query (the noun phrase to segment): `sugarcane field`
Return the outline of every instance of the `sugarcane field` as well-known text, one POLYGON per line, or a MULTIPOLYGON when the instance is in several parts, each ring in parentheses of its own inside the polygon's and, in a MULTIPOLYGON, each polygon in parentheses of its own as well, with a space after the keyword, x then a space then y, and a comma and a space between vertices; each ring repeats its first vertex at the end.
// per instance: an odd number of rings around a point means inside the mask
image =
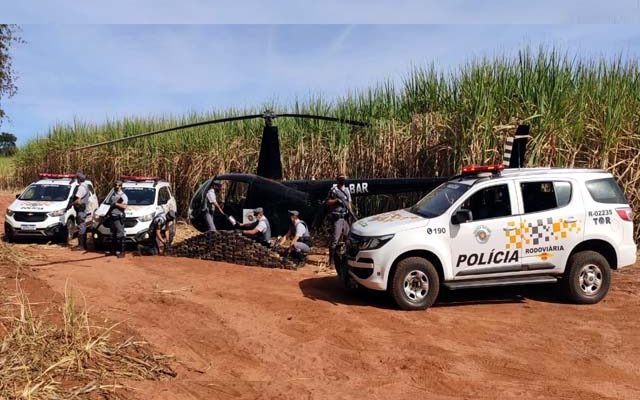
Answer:
POLYGON ((52 1, 46 8, 29 0, 3 7, 8 24, 0 24, 0 346, 0 400, 109 399, 640 399, 640 252, 640 61, 638 5, 588 2, 577 7, 544 0, 534 3, 437 4, 433 2, 275 2, 269 5, 249 0, 224 5, 195 2, 112 2, 111 10, 90 2, 52 1))

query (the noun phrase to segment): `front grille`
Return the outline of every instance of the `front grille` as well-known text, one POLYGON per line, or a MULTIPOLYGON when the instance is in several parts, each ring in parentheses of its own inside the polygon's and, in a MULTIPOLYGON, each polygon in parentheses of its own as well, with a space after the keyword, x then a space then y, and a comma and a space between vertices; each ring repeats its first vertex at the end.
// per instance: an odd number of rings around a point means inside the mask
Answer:
POLYGON ((349 267, 349 270, 359 278, 362 279, 367 279, 372 275, 373 271, 373 269, 369 268, 349 267))
POLYGON ((41 222, 47 220, 47 213, 41 212, 15 212, 13 216, 16 221, 25 222, 41 222))
MULTIPOLYGON (((125 218, 125 220, 124 224, 125 228, 131 228, 137 225, 138 221, 137 218, 125 218)), ((104 221, 103 226, 107 228, 111 228, 111 220, 112 219, 108 218, 104 221)))

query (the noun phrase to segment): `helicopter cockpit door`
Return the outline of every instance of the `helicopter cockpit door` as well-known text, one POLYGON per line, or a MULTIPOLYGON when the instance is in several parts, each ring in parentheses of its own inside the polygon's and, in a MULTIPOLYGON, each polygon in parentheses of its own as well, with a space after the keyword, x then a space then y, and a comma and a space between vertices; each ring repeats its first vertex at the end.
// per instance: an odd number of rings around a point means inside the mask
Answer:
POLYGON ((243 218, 249 187, 249 183, 237 181, 223 181, 223 190, 226 190, 226 195, 223 208, 226 214, 235 218, 243 218))

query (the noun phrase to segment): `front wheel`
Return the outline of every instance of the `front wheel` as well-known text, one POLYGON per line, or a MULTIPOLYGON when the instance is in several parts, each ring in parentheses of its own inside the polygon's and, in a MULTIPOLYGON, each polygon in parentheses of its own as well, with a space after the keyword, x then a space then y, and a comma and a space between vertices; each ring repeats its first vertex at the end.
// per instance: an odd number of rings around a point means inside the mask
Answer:
POLYGON ((400 261, 397 265, 395 272, 391 281, 390 293, 395 302, 401 309, 408 310, 423 310, 433 305, 438 295, 440 286, 439 277, 436 269, 430 261, 420 257, 410 257, 400 261))
POLYGON ((570 257, 562 282, 564 291, 569 300, 578 304, 593 304, 597 303, 604 298, 609 289, 611 281, 611 271, 608 261, 600 254, 593 251, 581 251, 570 257))

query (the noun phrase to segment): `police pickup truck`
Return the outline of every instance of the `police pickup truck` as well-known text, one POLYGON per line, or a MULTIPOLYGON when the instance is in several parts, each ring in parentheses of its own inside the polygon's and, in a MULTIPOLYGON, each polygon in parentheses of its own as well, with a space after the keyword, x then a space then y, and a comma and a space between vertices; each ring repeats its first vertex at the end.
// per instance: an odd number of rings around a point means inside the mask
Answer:
MULTIPOLYGON (((176 214, 177 210, 176 201, 172 193, 170 184, 158 177, 134 176, 124 176, 122 188, 128 199, 128 203, 125 213, 125 240, 129 243, 145 243, 149 238, 149 231, 152 220, 158 213, 172 211, 176 214)), ((105 217, 111 205, 114 193, 113 188, 95 214, 93 224, 95 228, 93 234, 94 242, 98 248, 111 241, 110 219, 105 217)))
MULTIPOLYGON (((73 207, 69 207, 78 188, 78 183, 74 174, 56 174, 40 173, 38 181, 34 182, 16 196, 16 200, 7 208, 4 225, 5 237, 9 241, 20 237, 47 238, 64 243, 68 242, 76 232, 75 213, 73 207)), ((87 207, 87 214, 90 219, 99 204, 91 181, 86 180, 90 195, 87 207)))
POLYGON ((369 217, 354 223, 347 244, 347 263, 349 275, 359 284, 367 288, 389 292, 399 307, 407 310, 426 309, 436 301, 441 285, 453 289, 559 282, 571 301, 583 304, 597 303, 607 294, 610 285, 612 270, 635 264, 637 247, 634 241, 633 213, 621 189, 610 174, 600 170, 535 168, 503 169, 502 165, 464 167, 462 173, 433 190, 412 207, 369 217))

